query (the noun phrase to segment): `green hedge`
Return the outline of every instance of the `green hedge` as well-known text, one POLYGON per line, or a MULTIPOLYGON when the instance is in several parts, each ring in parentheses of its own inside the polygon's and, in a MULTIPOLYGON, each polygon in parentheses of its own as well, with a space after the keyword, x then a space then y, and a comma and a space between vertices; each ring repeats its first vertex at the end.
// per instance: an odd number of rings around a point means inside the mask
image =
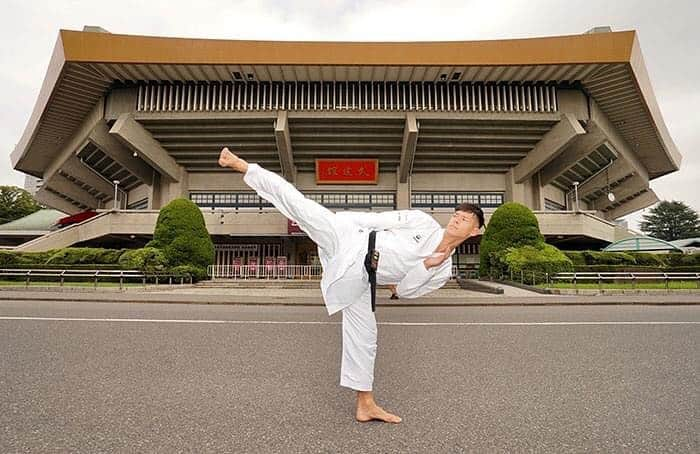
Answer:
POLYGON ((520 203, 508 202, 497 208, 491 217, 485 231, 480 244, 480 274, 485 275, 503 273, 507 271, 502 260, 498 258, 507 248, 531 245, 541 247, 544 243, 544 239, 539 230, 539 225, 537 219, 530 209, 520 203))
POLYGON ((652 266, 634 265, 617 266, 612 265, 586 265, 582 266, 574 266, 576 272, 700 272, 700 265, 691 266, 665 267, 652 266))
POLYGON ((20 264, 3 266, 3 268, 10 269, 35 269, 58 270, 68 269, 75 270, 117 270, 122 269, 119 265, 113 264, 75 264, 67 266, 62 264, 40 264, 32 263, 30 264, 20 264))
POLYGON ((521 272, 530 275, 534 272, 535 278, 535 282, 542 282, 546 280, 546 274, 550 275, 562 272, 571 272, 575 269, 571 260, 557 248, 548 244, 544 244, 539 247, 533 246, 524 246, 516 248, 510 248, 498 255, 500 261, 504 263, 501 269, 508 269, 508 274, 519 275, 521 272))
POLYGON ((646 266, 660 268, 687 266, 700 266, 700 253, 692 254, 680 254, 676 253, 662 254, 658 254, 639 252, 610 252, 588 251, 563 251, 569 257, 575 266, 597 266, 601 265, 622 266, 646 266))
POLYGON ((70 247, 58 250, 45 262, 48 264, 54 264, 71 265, 91 263, 92 264, 118 264, 120 257, 127 249, 115 249, 93 248, 82 247, 78 248, 70 247))
POLYGON ((684 254, 673 253, 669 254, 666 254, 666 262, 668 266, 700 266, 700 253, 688 254, 684 254))
POLYGON ((45 264, 48 260, 57 250, 51 250, 43 252, 23 252, 0 250, 0 266, 4 267, 19 266, 38 264, 45 264))
POLYGON ((159 249, 152 247, 145 247, 145 248, 130 250, 121 255, 119 259, 119 264, 122 269, 136 269, 148 273, 163 272, 167 267, 167 261, 163 252, 159 249))
POLYGON ((657 254, 638 252, 627 252, 634 258, 637 265, 644 266, 661 267, 666 265, 665 258, 665 254, 657 254))

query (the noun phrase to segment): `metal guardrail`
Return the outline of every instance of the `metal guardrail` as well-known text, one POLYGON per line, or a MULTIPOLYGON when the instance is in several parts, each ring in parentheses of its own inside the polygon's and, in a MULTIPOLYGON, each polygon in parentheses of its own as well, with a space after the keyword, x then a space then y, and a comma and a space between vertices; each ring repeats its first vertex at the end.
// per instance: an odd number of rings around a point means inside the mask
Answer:
POLYGON ((674 280, 691 281, 696 281, 697 288, 700 289, 700 273, 694 272, 671 272, 667 273, 661 272, 572 272, 567 273, 557 273, 551 276, 547 274, 546 279, 547 283, 551 281, 572 281, 574 288, 578 292, 577 284, 581 281, 594 281, 598 283, 599 291, 603 291, 602 285, 604 281, 631 281, 633 289, 637 290, 637 283, 641 281, 651 281, 664 282, 666 291, 670 290, 669 283, 674 280))
POLYGON ((29 287, 32 278, 36 278, 40 281, 44 278, 52 278, 57 279, 60 283, 60 287, 64 286, 66 280, 76 279, 83 280, 91 280, 96 288, 100 279, 119 280, 119 288, 123 289, 125 281, 132 280, 139 280, 145 288, 148 281, 152 281, 157 285, 161 282, 170 285, 174 282, 181 285, 187 283, 192 285, 192 276, 188 274, 172 274, 146 273, 136 270, 69 270, 33 269, 0 269, 0 278, 5 277, 24 277, 25 287, 29 287))
MULTIPOLYGON (((208 275, 214 280, 218 278, 223 279, 301 279, 313 280, 321 278, 322 268, 320 265, 209 265, 207 269, 208 275)), ((458 269, 456 265, 452 266, 452 279, 458 277, 458 269)))

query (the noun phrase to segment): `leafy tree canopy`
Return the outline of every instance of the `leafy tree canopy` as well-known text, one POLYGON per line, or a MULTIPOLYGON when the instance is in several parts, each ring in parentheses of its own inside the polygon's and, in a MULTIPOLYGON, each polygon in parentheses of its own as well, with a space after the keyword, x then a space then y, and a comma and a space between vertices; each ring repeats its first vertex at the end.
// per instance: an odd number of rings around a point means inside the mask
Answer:
POLYGON ((697 212, 683 202, 677 201, 662 201, 647 214, 643 215, 643 220, 640 224, 641 230, 646 234, 653 237, 669 241, 700 236, 700 220, 697 212))
POLYGON ((41 207, 34 199, 29 192, 21 188, 14 186, 0 186, 0 224, 10 222, 38 211, 41 207))

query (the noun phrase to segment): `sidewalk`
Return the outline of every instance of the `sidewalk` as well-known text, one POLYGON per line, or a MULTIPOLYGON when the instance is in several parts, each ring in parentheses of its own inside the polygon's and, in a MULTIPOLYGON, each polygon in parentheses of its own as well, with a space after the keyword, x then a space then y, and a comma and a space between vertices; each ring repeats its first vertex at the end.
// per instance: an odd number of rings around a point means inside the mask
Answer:
MULTIPOLYGON (((59 291, 55 289, 4 290, 0 291, 0 305, 3 300, 24 301, 74 301, 138 303, 215 304, 251 305, 279 305, 324 306, 320 290, 263 288, 259 289, 243 288, 199 288, 186 286, 159 290, 147 290, 132 288, 126 291, 112 290, 90 290, 72 291, 66 288, 59 291)), ((497 295, 473 292, 459 289, 442 289, 420 298, 412 299, 390 300, 386 291, 379 291, 377 301, 378 306, 533 306, 556 305, 629 305, 633 304, 656 305, 693 305, 700 304, 700 293, 636 294, 614 295, 548 295, 534 294, 526 295, 511 294, 497 295)))

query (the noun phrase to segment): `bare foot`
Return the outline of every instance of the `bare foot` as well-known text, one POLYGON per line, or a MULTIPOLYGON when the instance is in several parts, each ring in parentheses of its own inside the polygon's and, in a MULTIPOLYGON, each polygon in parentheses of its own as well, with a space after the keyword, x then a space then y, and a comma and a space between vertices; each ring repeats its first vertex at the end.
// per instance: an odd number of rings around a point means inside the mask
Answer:
POLYGON ((367 405, 358 405, 356 413, 356 420, 360 422, 367 422, 373 420, 378 420, 390 423, 399 424, 402 420, 402 418, 386 411, 374 403, 367 405))
POLYGON ((233 153, 225 146, 221 151, 220 156, 218 162, 220 166, 225 167, 229 167, 239 172, 246 173, 248 167, 248 163, 233 153))

